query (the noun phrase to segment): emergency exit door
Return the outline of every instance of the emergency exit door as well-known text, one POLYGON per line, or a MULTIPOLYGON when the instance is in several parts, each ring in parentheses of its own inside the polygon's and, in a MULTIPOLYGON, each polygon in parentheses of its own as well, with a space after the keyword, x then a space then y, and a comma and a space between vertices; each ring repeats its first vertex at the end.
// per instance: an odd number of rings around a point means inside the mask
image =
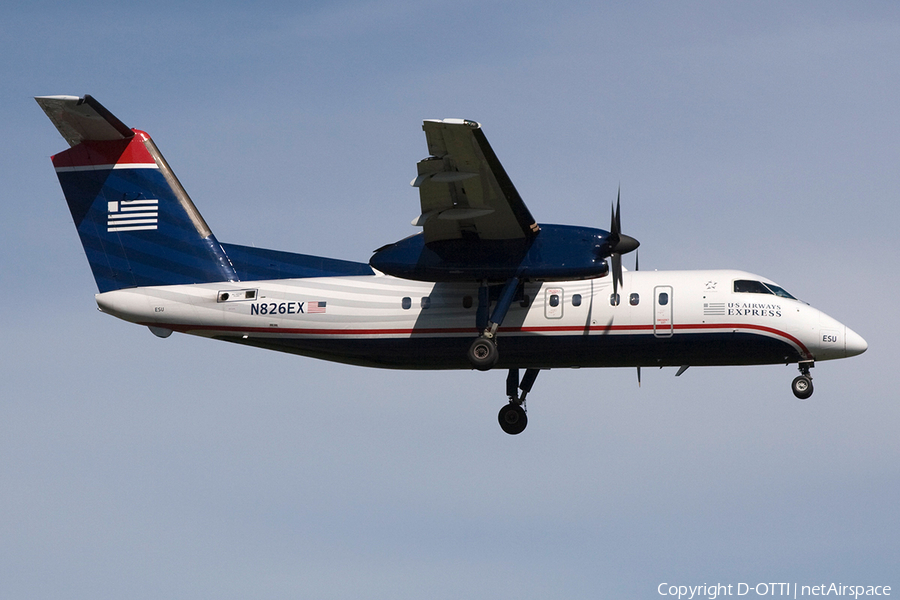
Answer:
POLYGON ((657 337, 669 337, 673 335, 674 328, 673 319, 673 295, 671 286, 658 286, 654 288, 654 335, 657 337))
POLYGON ((563 317, 564 291, 562 288, 547 288, 545 291, 545 317, 548 319, 559 319, 563 317))

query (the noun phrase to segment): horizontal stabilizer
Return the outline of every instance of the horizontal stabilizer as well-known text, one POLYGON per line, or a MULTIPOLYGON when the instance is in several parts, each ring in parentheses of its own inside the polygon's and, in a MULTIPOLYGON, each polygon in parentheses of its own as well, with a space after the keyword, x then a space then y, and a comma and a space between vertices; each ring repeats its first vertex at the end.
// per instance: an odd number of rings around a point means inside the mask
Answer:
MULTIPOLYGON (((368 264, 219 243, 155 144, 146 132, 128 127, 89 95, 81 98, 74 96, 48 96, 35 99, 71 147, 53 156, 52 161, 100 293, 127 288, 249 280, 336 276, 373 275, 372 268, 368 264)), ((172 331, 158 328, 154 333, 163 336, 172 331)))
POLYGON ((134 287, 188 284, 238 280, 234 267, 155 144, 145 132, 130 129, 90 96, 82 98, 71 96, 37 97, 38 103, 71 147, 55 155, 51 159, 100 292, 134 287))
POLYGON ((107 141, 128 139, 135 133, 109 111, 89 95, 85 95, 82 99, 76 96, 54 96, 36 97, 35 99, 67 142, 73 147, 84 141, 107 141))

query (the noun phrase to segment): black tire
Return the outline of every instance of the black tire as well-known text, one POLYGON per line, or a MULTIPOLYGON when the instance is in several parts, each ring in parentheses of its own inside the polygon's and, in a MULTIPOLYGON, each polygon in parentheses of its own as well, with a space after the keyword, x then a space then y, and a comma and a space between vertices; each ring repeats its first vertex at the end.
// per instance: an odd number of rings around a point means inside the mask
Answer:
POLYGON ((803 400, 807 399, 812 396, 814 390, 812 380, 809 376, 802 375, 795 378, 792 383, 792 391, 797 398, 803 400))
POLYGON ((511 435, 516 435, 524 431, 527 425, 527 416, 525 410, 519 405, 510 403, 502 407, 498 415, 498 420, 501 427, 504 432, 511 435))
POLYGON ((497 362, 499 356, 496 344, 492 339, 484 337, 479 337, 473 342, 468 351, 467 355, 470 362, 476 369, 486 371, 492 368, 497 362))

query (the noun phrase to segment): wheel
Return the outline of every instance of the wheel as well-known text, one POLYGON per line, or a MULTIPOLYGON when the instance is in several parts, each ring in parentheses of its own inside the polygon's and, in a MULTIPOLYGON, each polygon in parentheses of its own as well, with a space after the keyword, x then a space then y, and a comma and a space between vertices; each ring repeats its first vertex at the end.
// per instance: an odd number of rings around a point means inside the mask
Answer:
POLYGON ((497 362, 499 356, 496 344, 492 339, 484 337, 479 337, 473 342, 468 351, 468 358, 471 363, 476 369, 484 371, 491 369, 497 362))
POLYGON ((793 380, 792 385, 792 391, 796 397, 802 400, 808 399, 812 395, 814 390, 812 380, 811 378, 805 375, 800 375, 793 380))
POLYGON ((502 407, 498 415, 498 420, 503 431, 508 434, 512 435, 516 435, 522 432, 527 427, 527 416, 525 411, 520 405, 511 403, 502 407))

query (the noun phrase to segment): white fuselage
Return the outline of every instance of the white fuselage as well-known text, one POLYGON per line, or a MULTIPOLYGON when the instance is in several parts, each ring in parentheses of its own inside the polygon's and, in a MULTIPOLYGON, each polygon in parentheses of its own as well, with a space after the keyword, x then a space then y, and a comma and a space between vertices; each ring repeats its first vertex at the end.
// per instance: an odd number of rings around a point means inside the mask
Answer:
MULTIPOLYGON (((497 332, 502 367, 551 368, 555 367, 703 365, 789 363, 843 358, 864 352, 867 344, 860 336, 831 317, 801 301, 768 293, 735 292, 734 281, 772 282, 739 270, 626 272, 614 306, 611 278, 561 282, 527 282, 497 332)), ((416 282, 378 274, 372 276, 324 277, 131 288, 96 295, 101 310, 128 321, 150 326, 158 334, 177 331, 347 363, 396 368, 470 368, 464 349, 477 335, 478 284, 416 282)))

